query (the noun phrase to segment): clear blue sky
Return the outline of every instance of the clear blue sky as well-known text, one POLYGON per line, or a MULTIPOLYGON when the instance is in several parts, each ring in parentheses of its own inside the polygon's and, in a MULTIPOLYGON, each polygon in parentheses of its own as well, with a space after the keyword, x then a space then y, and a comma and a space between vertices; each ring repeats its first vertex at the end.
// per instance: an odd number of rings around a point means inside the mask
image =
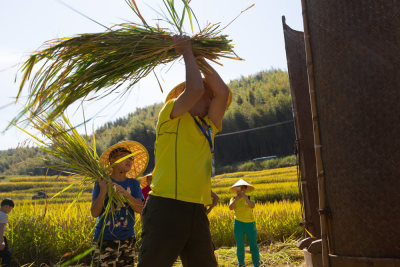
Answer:
MULTIPOLYGON (((246 61, 222 60, 223 67, 213 65, 227 83, 231 80, 254 74, 260 71, 275 68, 287 69, 282 27, 281 16, 285 14, 288 25, 297 30, 302 30, 301 0, 281 0, 277 1, 267 0, 192 0, 191 5, 202 27, 209 23, 221 22, 223 27, 231 21, 243 10, 254 3, 254 7, 245 12, 224 31, 232 40, 235 45, 235 52, 246 61)), ((32 51, 38 50, 45 41, 56 38, 71 36, 82 33, 93 32, 101 32, 105 29, 64 6, 60 0, 14 0, 0 2, 0 23, 1 27, 0 52, 0 88, 1 92, 0 105, 0 129, 3 130, 21 107, 23 101, 16 105, 9 105, 16 96, 21 75, 17 76, 17 83, 13 83, 18 70, 18 64, 22 63, 32 51)), ((153 75, 145 78, 131 90, 130 95, 110 103, 116 96, 111 96, 100 102, 86 102, 84 105, 86 117, 97 116, 88 126, 94 129, 108 121, 112 121, 135 111, 137 107, 144 107, 163 100, 170 89, 175 85, 184 80, 184 67, 181 63, 158 67, 156 71, 164 89, 164 93, 161 92, 153 75)), ((139 22, 124 0, 63 0, 72 7, 104 25, 109 26, 128 21, 139 22)), ((163 9, 162 0, 136 0, 139 8, 149 24, 155 25, 151 20, 160 17, 153 9, 158 10, 163 9)), ((20 131, 14 128, 0 135, 0 150, 16 147, 28 137, 20 131)), ((72 121, 79 123, 82 119, 82 110, 77 110, 77 105, 68 111, 68 115, 72 121)))

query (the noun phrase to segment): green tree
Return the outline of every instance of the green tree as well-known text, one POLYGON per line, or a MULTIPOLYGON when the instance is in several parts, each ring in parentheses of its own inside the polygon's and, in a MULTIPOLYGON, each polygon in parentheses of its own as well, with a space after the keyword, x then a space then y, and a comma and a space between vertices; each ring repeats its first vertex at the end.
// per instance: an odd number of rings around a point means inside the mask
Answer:
MULTIPOLYGON (((228 84, 233 96, 232 102, 225 115, 223 121, 222 134, 240 131, 271 124, 292 119, 292 112, 289 82, 287 72, 277 69, 272 69, 234 80, 228 84)), ((283 125, 236 133, 231 135, 216 137, 215 142, 215 155, 217 167, 239 163, 258 157, 271 155, 284 156, 292 154, 295 139, 293 123, 283 125)), ((95 133, 97 151, 99 155, 110 146, 124 140, 134 140, 143 144, 149 152, 150 160, 147 171, 151 170, 154 165, 154 155, 155 129, 159 113, 164 103, 159 103, 143 108, 138 108, 128 115, 106 123, 98 128, 95 133)), ((0 152, 0 173, 24 175, 33 175, 43 172, 44 162, 35 158, 44 156, 40 150, 30 147, 22 149, 12 149, 0 152)), ((91 143, 91 137, 87 138, 91 143)))

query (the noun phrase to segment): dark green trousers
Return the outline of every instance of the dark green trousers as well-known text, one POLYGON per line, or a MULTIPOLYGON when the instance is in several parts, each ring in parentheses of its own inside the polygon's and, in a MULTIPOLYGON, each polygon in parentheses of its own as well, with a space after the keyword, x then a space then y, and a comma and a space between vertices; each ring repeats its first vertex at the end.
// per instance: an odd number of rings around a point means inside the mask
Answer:
POLYGON ((214 249, 209 228, 209 222, 205 210, 204 205, 149 195, 142 213, 142 237, 138 261, 138 267, 171 267, 179 255, 184 267, 211 267, 218 266, 214 253, 214 249))

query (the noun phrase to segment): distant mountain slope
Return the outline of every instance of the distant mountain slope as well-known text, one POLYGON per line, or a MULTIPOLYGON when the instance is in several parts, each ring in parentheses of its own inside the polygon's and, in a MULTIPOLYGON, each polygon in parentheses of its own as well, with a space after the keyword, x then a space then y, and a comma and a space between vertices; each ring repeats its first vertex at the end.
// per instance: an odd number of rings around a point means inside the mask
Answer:
MULTIPOLYGON (((281 156, 293 153, 295 137, 292 120, 291 101, 288 77, 287 72, 277 69, 266 70, 250 76, 241 78, 230 82, 229 86, 233 94, 232 103, 223 119, 223 130, 215 141, 216 151, 215 156, 217 167, 228 165, 262 156, 274 155, 281 156), (254 128, 260 128, 249 131, 228 135, 224 134, 254 128), (288 122, 277 126, 264 127, 278 122, 288 122)), ((155 127, 159 111, 163 107, 161 103, 142 108, 135 109, 136 111, 114 121, 106 123, 95 131, 98 153, 101 154, 108 146, 124 140, 135 140, 140 142, 149 150, 150 160, 147 171, 153 170, 154 162, 154 155, 155 127)), ((23 149, 12 149, 5 151, 0 151, 0 173, 6 174, 31 175, 44 175, 46 170, 42 168, 44 162, 34 157, 42 153, 36 148, 27 148, 23 149)))

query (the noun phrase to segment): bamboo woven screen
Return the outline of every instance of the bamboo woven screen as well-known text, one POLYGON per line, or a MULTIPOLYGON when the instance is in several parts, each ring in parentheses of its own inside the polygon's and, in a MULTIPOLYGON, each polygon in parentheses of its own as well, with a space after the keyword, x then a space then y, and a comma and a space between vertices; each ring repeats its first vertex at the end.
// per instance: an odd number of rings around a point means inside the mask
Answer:
POLYGON ((306 0, 306 7, 304 15, 307 19, 313 62, 315 89, 324 173, 328 219, 329 252, 334 255, 358 257, 395 258, 400 257, 400 109, 400 1, 394 0, 332 0, 328 1, 314 0, 306 0))
POLYGON ((309 232, 315 237, 320 238, 321 234, 320 225, 320 221, 318 211, 318 190, 316 172, 313 130, 308 82, 304 37, 304 33, 300 31, 295 31, 288 26, 283 17, 283 27, 287 60, 293 110, 295 123, 297 143, 296 142, 299 159, 299 164, 301 180, 303 206, 304 210, 303 215, 304 225, 309 232))

